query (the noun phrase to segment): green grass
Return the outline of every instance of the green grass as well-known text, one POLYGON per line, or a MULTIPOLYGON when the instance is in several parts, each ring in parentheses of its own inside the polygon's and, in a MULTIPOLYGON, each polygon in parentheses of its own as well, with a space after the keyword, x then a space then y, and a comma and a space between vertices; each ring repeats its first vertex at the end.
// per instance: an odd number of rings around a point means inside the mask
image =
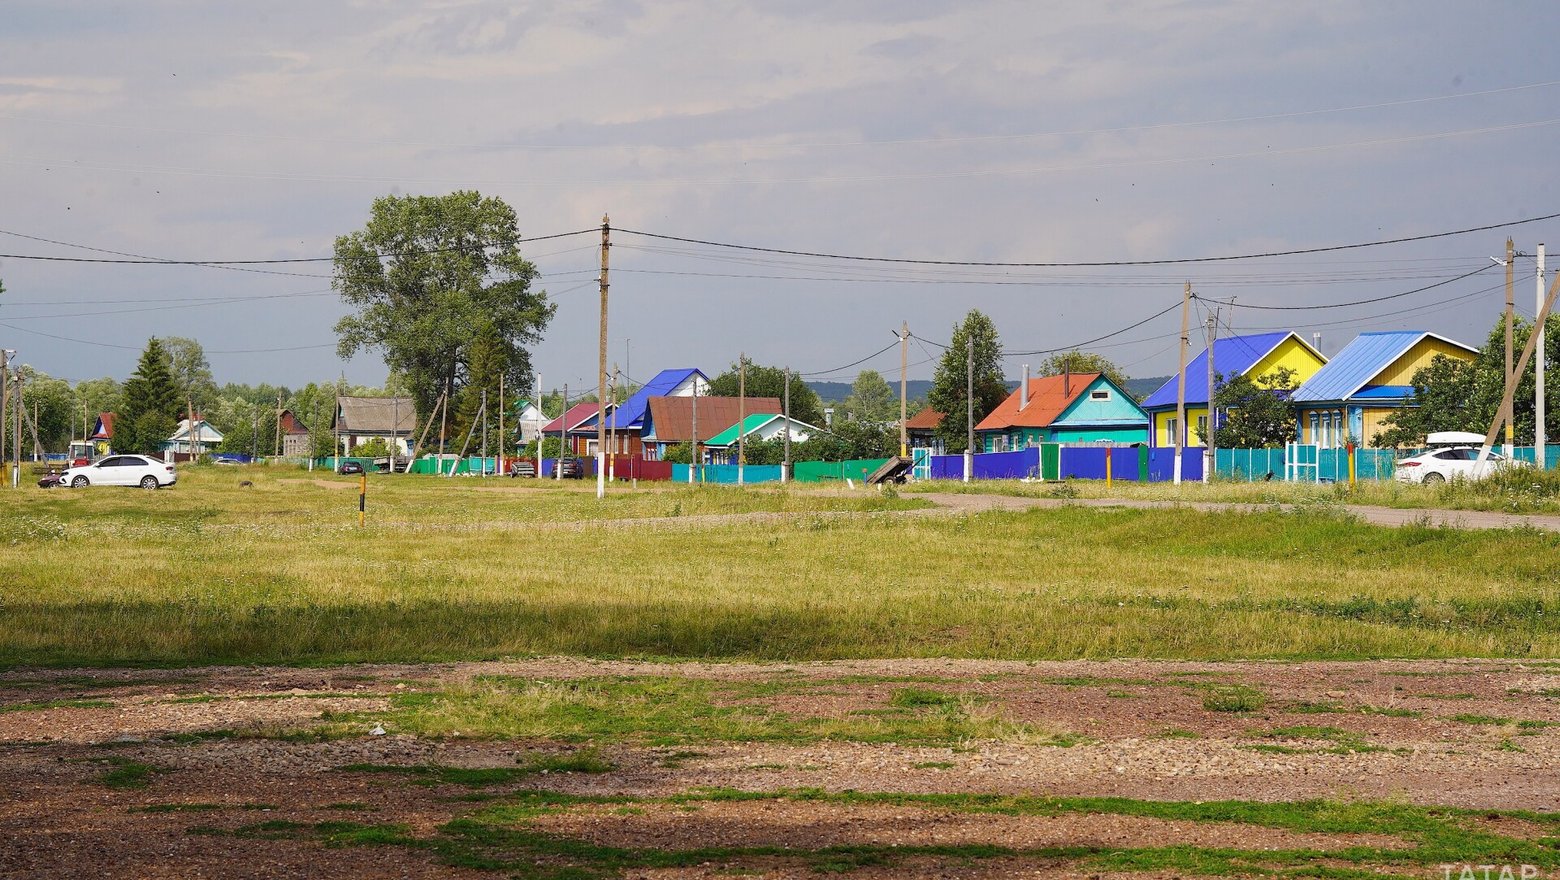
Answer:
POLYGON ((802 743, 824 741, 883 742, 922 745, 952 745, 988 739, 1067 747, 1085 741, 1082 737, 1011 720, 984 700, 915 688, 895 689, 887 708, 862 710, 844 717, 797 715, 770 708, 763 701, 774 694, 771 682, 753 684, 682 678, 645 676, 552 680, 481 677, 465 687, 391 697, 392 711, 373 713, 389 730, 422 736, 521 739, 543 738, 569 742, 625 743, 666 746, 722 741, 802 743))
MULTIPOLYGON (((337 840, 368 845, 402 845, 430 851, 446 864, 536 878, 615 878, 651 870, 698 866, 726 873, 799 866, 821 873, 846 873, 869 866, 890 872, 908 860, 956 865, 1001 858, 1083 875, 1102 872, 1158 872, 1198 875, 1261 875, 1360 878, 1376 876, 1422 876, 1441 864, 1486 863, 1532 864, 1548 870, 1560 865, 1560 851, 1547 840, 1524 840, 1482 829, 1479 819, 1512 817, 1560 831, 1560 818, 1543 814, 1436 809, 1395 803, 1316 801, 1281 803, 1236 801, 1174 802, 1101 797, 1066 798, 972 793, 924 794, 800 789, 767 792, 705 788, 663 798, 581 796, 541 791, 519 791, 445 824, 430 838, 412 838, 395 826, 356 826, 337 840), (780 800, 850 806, 890 806, 905 811, 1047 817, 1074 814, 1107 814, 1184 823, 1225 823, 1316 834, 1374 834, 1398 839, 1402 847, 1347 846, 1331 849, 1266 850, 1175 845, 1131 848, 1104 842, 1024 849, 978 842, 955 845, 900 845, 847 844, 813 848, 793 844, 640 849, 605 845, 550 832, 534 823, 538 818, 579 809, 610 808, 614 814, 641 816, 653 809, 689 808, 679 823, 699 823, 701 814, 729 802, 780 800)), ((324 827, 285 822, 247 832, 296 835, 330 835, 324 827)))
POLYGON ((117 789, 139 789, 148 787, 154 777, 168 771, 153 765, 121 758, 112 757, 102 760, 110 765, 109 769, 99 776, 98 782, 107 787, 117 789))
POLYGON ((1266 704, 1266 695, 1258 689, 1244 685, 1213 685, 1206 689, 1202 701, 1203 707, 1209 711, 1217 712, 1240 713, 1260 711, 1266 704))
POLYGON ((414 785, 456 785, 475 788, 509 784, 531 776, 550 773, 605 773, 613 769, 613 765, 592 751, 587 750, 563 755, 530 755, 516 767, 466 768, 430 765, 400 765, 354 764, 339 768, 344 772, 406 775, 414 785))
POLYGON ((1560 547, 1560 535, 1539 532, 1369 527, 1323 510, 1245 513, 1081 508, 959 516, 901 516, 917 500, 794 488, 648 487, 617 490, 601 503, 585 487, 408 477, 371 480, 369 526, 356 528, 355 492, 314 486, 347 481, 280 468, 245 471, 256 487, 240 491, 235 475, 212 468, 186 468, 177 487, 164 492, 27 490, 0 494, 0 667, 27 664, 89 666, 436 661, 550 654, 772 660, 954 656, 1022 659, 1144 657, 1194 659, 1424 657, 1528 657, 1560 655, 1560 590, 1548 561, 1560 547), (761 524, 689 519, 697 514, 774 513, 761 524), (682 516, 626 526, 622 520, 663 516, 675 505, 682 516))

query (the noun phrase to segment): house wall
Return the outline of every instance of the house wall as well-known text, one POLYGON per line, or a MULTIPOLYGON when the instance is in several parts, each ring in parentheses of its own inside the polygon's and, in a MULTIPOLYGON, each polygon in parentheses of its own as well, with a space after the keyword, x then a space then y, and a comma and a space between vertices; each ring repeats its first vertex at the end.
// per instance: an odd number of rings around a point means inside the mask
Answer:
MULTIPOLYGON (((1152 414, 1153 422, 1152 445, 1158 447, 1174 447, 1176 442, 1169 425, 1175 418, 1175 409, 1157 410, 1152 414)), ((1193 429, 1185 434, 1185 446, 1201 448, 1202 444, 1196 429, 1202 420, 1206 420, 1208 411, 1206 405, 1188 405, 1185 409, 1188 424, 1193 429)))
POLYGON ((1294 382, 1297 386, 1311 377, 1324 365, 1324 361, 1320 358, 1307 346, 1294 337, 1288 337, 1245 373, 1261 386, 1265 384, 1259 380, 1281 367, 1295 370, 1294 382))
POLYGON ((307 457, 309 453, 309 434, 284 434, 282 440, 282 455, 289 457, 307 457))
POLYGON ((1460 347, 1432 337, 1427 337, 1422 339, 1370 381, 1368 385, 1411 385, 1413 374, 1419 369, 1428 365, 1436 354, 1441 354, 1454 359, 1470 363, 1476 356, 1460 347))
POLYGON ((1384 420, 1399 407, 1375 405, 1368 407, 1337 402, 1297 408, 1299 442, 1332 448, 1344 446, 1351 436, 1362 445, 1369 445, 1374 438, 1388 428, 1384 420))

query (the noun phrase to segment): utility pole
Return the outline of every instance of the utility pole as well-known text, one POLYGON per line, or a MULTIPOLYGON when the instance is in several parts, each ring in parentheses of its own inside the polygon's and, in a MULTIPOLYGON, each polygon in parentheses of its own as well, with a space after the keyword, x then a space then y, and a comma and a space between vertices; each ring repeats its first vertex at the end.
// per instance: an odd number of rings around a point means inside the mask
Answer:
POLYGON ((788 366, 784 370, 785 382, 783 389, 783 409, 785 428, 783 444, 783 463, 781 475, 782 485, 788 481, 791 467, 791 427, 789 401, 789 388, 791 372, 788 366))
MULTIPOLYGON (((1180 485, 1182 477, 1182 461, 1185 432, 1185 390, 1187 361, 1189 342, 1189 314, 1191 291, 1189 279, 1184 286, 1179 353, 1179 369, 1177 379, 1177 405, 1174 429, 1174 443, 1173 484, 1180 485)), ((1207 354, 1211 361, 1212 351, 1207 354)))
POLYGON ((506 452, 507 440, 504 421, 505 407, 504 401, 505 395, 505 377, 501 372, 499 384, 498 429, 498 449, 496 473, 502 476, 504 472, 504 460, 506 452))
POLYGON ((739 420, 737 424, 737 445, 738 449, 737 468, 737 481, 738 487, 744 485, 745 447, 744 443, 745 429, 745 353, 739 353, 739 420))
MULTIPOLYGON (((1502 416, 1512 409, 1516 386, 1512 375, 1508 375, 1501 403, 1481 446, 1479 456, 1480 461, 1487 460, 1490 450, 1502 424, 1502 416)), ((1535 323, 1541 324, 1548 319, 1560 289, 1560 272, 1552 283, 1544 300, 1540 305, 1535 323)), ((1519 374, 1524 371, 1538 341, 1538 334, 1532 333, 1515 367, 1515 372, 1519 374)))
POLYGON ((971 482, 973 469, 974 442, 973 399, 973 364, 974 340, 972 335, 967 338, 967 444, 964 456, 963 482, 971 482))
POLYGON ((697 376, 693 383, 693 390, 691 410, 691 451, 689 471, 689 484, 696 483, 695 473, 701 462, 701 454, 698 429, 698 415, 697 411, 698 389, 697 376))
POLYGON ((392 387, 392 397, 393 415, 390 434, 391 438, 389 446, 389 473, 396 473, 396 455, 398 440, 399 418, 399 398, 392 387))
MULTIPOLYGON (((1535 354, 1536 359, 1535 410, 1535 464, 1540 471, 1547 469, 1546 452, 1547 437, 1546 422, 1546 393, 1545 384, 1546 362, 1546 328, 1543 322, 1536 322, 1535 329, 1538 339, 1535 354)), ((1544 296, 1545 266, 1545 245, 1539 242, 1536 253, 1537 263, 1536 277, 1537 309, 1542 307, 1544 296)))
POLYGON ((3 467, 6 449, 5 443, 7 426, 6 417, 8 413, 10 384, 9 359, 15 352, 10 350, 0 349, 0 467, 3 467))
POLYGON ((609 388, 609 393, 612 407, 611 422, 608 435, 610 450, 608 454, 608 481, 615 481, 615 464, 618 442, 616 427, 616 399, 619 369, 614 363, 609 388))
POLYGON ((608 309, 610 229, 609 217, 604 214, 601 229, 602 236, 600 258, 600 311, 598 373, 597 498, 604 499, 606 474, 605 467, 607 384, 606 362, 608 339, 608 309))
POLYGON ((1207 361, 1208 412, 1207 419, 1207 434, 1204 442, 1206 450, 1202 482, 1206 483, 1210 482, 1211 474, 1216 464, 1216 449, 1214 435, 1216 428, 1215 417, 1216 409, 1214 403, 1214 387, 1215 375, 1213 354, 1216 340, 1217 328, 1216 316, 1211 314, 1207 321, 1208 354, 1207 361))
POLYGON ((536 414, 535 422, 536 430, 536 441, 537 445, 534 470, 536 479, 542 479, 541 469, 543 437, 542 386, 538 372, 534 379, 534 386, 536 414))
POLYGON ((907 415, 907 345, 909 336, 908 323, 904 321, 900 332, 901 364, 900 403, 900 449, 899 454, 901 458, 908 457, 907 429, 906 425, 907 415))
POLYGON ((569 387, 566 382, 563 387, 562 410, 560 417, 560 452, 556 465, 556 479, 561 481, 563 472, 563 459, 566 453, 567 437, 567 415, 569 411, 569 387))
POLYGON ((276 421, 275 440, 272 454, 275 456, 280 456, 282 452, 282 441, 281 437, 282 423, 282 405, 283 399, 282 395, 278 392, 277 400, 276 421))
POLYGON ((22 439, 21 418, 25 403, 23 384, 23 375, 19 367, 15 371, 15 380, 16 391, 14 405, 14 438, 15 460, 12 473, 12 487, 17 488, 20 484, 20 471, 22 439))
MULTIPOLYGON (((1508 237, 1506 244, 1505 263, 1505 367, 1507 383, 1512 384, 1516 383, 1516 377, 1512 374, 1513 362, 1514 288, 1514 262, 1515 254, 1513 238, 1508 237)), ((1514 436, 1513 411, 1508 407, 1501 415, 1505 421, 1505 434, 1504 455, 1510 459, 1514 436)))
POLYGON ((488 442, 487 415, 487 388, 482 388, 480 396, 480 412, 482 416, 481 423, 482 434, 481 439, 482 476, 487 476, 487 457, 489 449, 488 442))

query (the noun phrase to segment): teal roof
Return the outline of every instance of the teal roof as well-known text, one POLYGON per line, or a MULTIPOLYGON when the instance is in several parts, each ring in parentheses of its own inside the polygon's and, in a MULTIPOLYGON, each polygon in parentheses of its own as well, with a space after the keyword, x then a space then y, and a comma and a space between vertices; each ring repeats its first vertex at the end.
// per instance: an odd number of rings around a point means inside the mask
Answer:
POLYGON ((772 421, 784 417, 774 414, 754 414, 746 417, 740 424, 734 425, 706 441, 703 445, 715 447, 729 446, 737 441, 739 434, 744 435, 751 433, 772 421))

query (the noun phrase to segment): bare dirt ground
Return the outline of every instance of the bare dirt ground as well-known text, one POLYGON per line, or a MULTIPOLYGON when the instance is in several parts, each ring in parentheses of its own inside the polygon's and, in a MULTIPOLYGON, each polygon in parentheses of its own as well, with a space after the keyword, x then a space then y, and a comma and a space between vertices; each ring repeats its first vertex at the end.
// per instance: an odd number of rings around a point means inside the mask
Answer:
MULTIPOLYGON (((710 798, 706 790, 936 793, 1112 797, 1175 802, 1366 800, 1490 810, 1560 811, 1560 662, 1414 661, 1279 663, 876 661, 792 664, 671 664, 544 659, 531 661, 326 668, 205 668, 193 670, 12 670, 0 676, 0 877, 481 877, 517 875, 462 863, 434 845, 344 845, 330 835, 391 825, 410 838, 430 841, 472 811, 545 792, 588 799, 515 821, 529 833, 581 845, 655 851, 742 847, 754 852, 739 872, 769 877, 814 876, 819 868, 765 852, 923 847, 893 864, 851 863, 852 876, 1077 877, 1068 858, 961 857, 962 847, 987 845, 1064 854, 1071 847, 1189 846, 1326 852, 1364 846, 1389 850, 1407 844, 1391 835, 1294 830, 1228 821, 1193 822, 1106 812, 1023 815, 960 812, 922 803, 710 798), (630 735, 608 738, 595 747, 611 769, 531 775, 478 786, 433 776, 344 770, 352 765, 512 769, 532 755, 569 755, 583 745, 551 739, 519 741, 372 733, 376 720, 406 696, 464 686, 480 675, 551 681, 647 676, 781 685, 757 698, 764 708, 800 718, 839 718, 880 710, 907 686, 966 697, 1012 720, 1066 735, 1068 746, 1018 737, 929 746, 820 740, 659 744, 630 735), (1252 712, 1209 708, 1208 693, 1233 685, 1261 694, 1265 702, 1252 712), (325 718, 352 719, 347 735, 318 742, 299 735, 325 718)), ((730 874, 731 865, 712 858, 710 864, 628 865, 576 876, 697 877, 730 874)), ((1490 815, 1488 822, 1508 836, 1535 840, 1555 832, 1514 817, 1490 815)), ((1157 870, 1088 876, 1177 876, 1157 870)))

